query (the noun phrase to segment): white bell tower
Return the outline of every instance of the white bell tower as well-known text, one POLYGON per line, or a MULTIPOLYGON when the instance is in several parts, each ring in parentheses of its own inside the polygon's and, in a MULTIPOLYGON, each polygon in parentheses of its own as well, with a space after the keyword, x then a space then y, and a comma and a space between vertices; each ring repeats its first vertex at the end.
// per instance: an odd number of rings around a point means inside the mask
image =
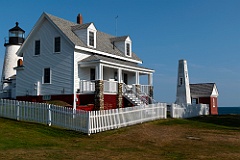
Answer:
POLYGON ((191 104, 191 98, 190 91, 189 78, 188 74, 187 61, 185 60, 179 60, 178 71, 177 88, 176 103, 179 104, 191 104))
POLYGON ((18 24, 20 23, 16 22, 16 26, 9 30, 9 35, 8 39, 5 39, 5 43, 4 46, 6 47, 5 52, 4 62, 3 64, 1 82, 1 86, 0 91, 1 89, 3 93, 6 93, 4 98, 11 98, 11 90, 12 86, 11 84, 13 79, 15 79, 16 71, 14 68, 17 67, 18 60, 21 59, 22 59, 22 57, 18 57, 16 53, 23 43, 25 39, 24 37, 25 31, 18 26, 18 24))

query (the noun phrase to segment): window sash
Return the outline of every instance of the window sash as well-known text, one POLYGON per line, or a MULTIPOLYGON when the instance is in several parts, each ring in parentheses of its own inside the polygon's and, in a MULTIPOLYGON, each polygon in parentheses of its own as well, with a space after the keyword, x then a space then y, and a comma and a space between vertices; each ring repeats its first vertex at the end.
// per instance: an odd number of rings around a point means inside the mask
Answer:
POLYGON ((55 43, 54 48, 54 52, 60 52, 61 50, 61 41, 60 37, 55 37, 55 43))
POLYGON ((51 76, 50 69, 51 68, 44 68, 44 83, 50 83, 51 76))
POLYGON ((129 56, 130 56, 130 44, 128 42, 126 45, 126 55, 129 56))
POLYGON ((35 55, 39 55, 40 53, 40 40, 36 40, 35 43, 35 55))
POLYGON ((94 32, 89 32, 89 44, 90 46, 94 46, 94 32))

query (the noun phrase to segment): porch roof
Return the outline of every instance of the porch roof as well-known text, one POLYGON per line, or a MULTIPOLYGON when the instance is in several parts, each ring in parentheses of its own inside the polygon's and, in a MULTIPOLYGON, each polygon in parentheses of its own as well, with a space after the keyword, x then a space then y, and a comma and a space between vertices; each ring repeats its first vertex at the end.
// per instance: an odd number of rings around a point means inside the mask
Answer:
POLYGON ((97 55, 92 55, 80 61, 79 63, 97 62, 104 61, 116 64, 117 65, 122 65, 134 67, 142 69, 146 69, 152 72, 154 72, 154 70, 152 69, 147 68, 139 65, 139 64, 129 62, 122 60, 111 58, 105 56, 97 55))

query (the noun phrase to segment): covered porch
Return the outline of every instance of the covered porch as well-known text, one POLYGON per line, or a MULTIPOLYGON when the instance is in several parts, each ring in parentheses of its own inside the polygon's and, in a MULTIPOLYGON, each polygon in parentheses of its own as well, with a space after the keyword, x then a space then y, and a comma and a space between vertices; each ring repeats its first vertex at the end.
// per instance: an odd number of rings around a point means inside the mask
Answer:
POLYGON ((153 74, 154 70, 149 69, 141 67, 136 64, 124 61, 117 60, 115 61, 112 59, 104 57, 95 56, 91 56, 84 60, 79 62, 78 68, 79 86, 76 92, 80 95, 87 94, 94 94, 94 101, 95 106, 102 108, 106 104, 108 100, 104 97, 107 95, 114 97, 115 94, 116 103, 116 107, 123 108, 123 97, 134 103, 135 105, 139 105, 139 104, 147 101, 142 99, 144 97, 149 99, 153 97, 153 74), (140 82, 144 82, 144 84, 140 84, 140 82), (143 80, 140 79, 143 77, 143 80))

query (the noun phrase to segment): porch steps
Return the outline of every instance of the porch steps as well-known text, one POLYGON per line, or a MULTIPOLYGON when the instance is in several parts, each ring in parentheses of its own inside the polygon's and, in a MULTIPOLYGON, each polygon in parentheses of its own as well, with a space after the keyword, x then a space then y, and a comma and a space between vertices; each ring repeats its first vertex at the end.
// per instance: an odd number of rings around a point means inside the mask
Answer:
POLYGON ((139 98, 134 95, 136 94, 130 93, 124 93, 125 98, 126 98, 131 102, 136 105, 139 106, 142 102, 139 98))

